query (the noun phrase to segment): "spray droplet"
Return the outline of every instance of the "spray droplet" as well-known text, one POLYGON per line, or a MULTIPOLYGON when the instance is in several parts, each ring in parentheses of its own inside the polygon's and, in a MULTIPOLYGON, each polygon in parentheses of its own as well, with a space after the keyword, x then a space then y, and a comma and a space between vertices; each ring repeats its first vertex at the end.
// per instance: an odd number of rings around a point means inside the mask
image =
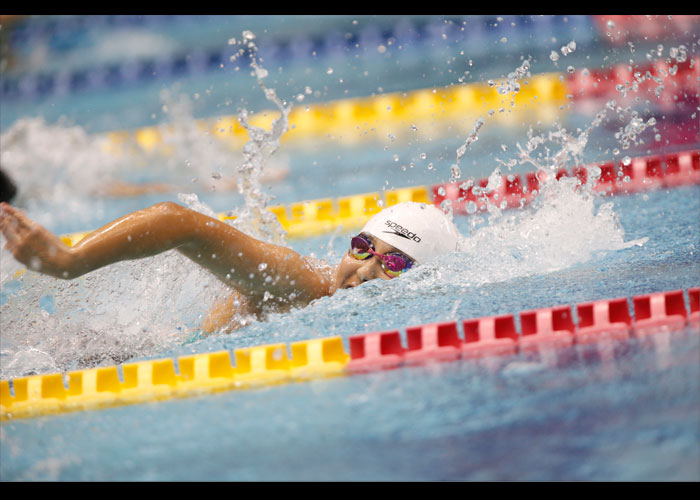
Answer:
POLYGON ((565 56, 575 51, 576 47, 576 43, 575 41, 571 41, 560 49, 562 54, 565 56))

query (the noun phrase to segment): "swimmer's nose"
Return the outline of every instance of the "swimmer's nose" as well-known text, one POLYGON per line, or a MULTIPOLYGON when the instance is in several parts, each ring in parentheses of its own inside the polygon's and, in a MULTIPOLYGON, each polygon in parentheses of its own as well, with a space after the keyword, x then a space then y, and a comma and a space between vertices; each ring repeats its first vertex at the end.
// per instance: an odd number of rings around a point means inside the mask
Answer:
POLYGON ((381 268, 376 265, 376 259, 371 259, 358 269, 356 273, 357 277, 359 280, 359 284, 369 281, 378 277, 378 271, 381 272, 381 268))
POLYGON ((346 289, 353 288, 360 285, 365 282, 369 280, 365 279, 361 279, 363 278, 358 279, 357 276, 355 278, 348 282, 344 284, 342 288, 346 289))
POLYGON ((344 288, 353 288, 360 285, 365 282, 369 280, 363 275, 359 272, 356 272, 354 276, 344 285, 344 288))

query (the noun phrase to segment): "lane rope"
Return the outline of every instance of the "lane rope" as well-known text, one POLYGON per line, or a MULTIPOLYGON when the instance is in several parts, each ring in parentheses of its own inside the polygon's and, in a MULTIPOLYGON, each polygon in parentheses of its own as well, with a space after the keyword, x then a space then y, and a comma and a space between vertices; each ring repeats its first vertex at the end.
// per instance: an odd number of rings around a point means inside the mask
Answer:
MULTIPOLYGON (((467 132, 477 117, 494 111, 490 118, 500 125, 517 127, 534 122, 550 123, 569 108, 566 104, 614 98, 621 99, 628 95, 649 97, 661 109, 667 111, 683 102, 697 103, 700 80, 700 58, 692 58, 682 62, 654 61, 647 64, 619 64, 610 68, 580 69, 571 74, 559 73, 536 74, 522 82, 519 92, 501 94, 494 82, 470 83, 332 101, 293 107, 289 117, 289 130, 282 138, 283 142, 298 142, 341 138, 347 144, 386 139, 388 135, 413 130, 423 135, 435 133, 437 127, 462 126, 467 132)), ((165 140, 172 131, 173 125, 163 124, 124 131, 106 132, 109 151, 117 152, 126 147, 134 147, 149 153, 170 154, 165 140)), ((216 118, 196 120, 203 132, 238 150, 248 141, 248 133, 233 114, 216 118)), ((252 125, 266 129, 280 116, 278 111, 265 110, 249 118, 252 125)))
POLYGON ((611 358, 610 343, 653 337, 663 331, 673 335, 688 328, 697 333, 700 326, 700 287, 644 295, 543 308, 512 314, 410 326, 402 329, 356 334, 347 338, 347 351, 340 336, 258 346, 200 354, 127 363, 119 365, 17 378, 0 381, 0 420, 4 421, 157 401, 210 393, 305 381, 324 377, 343 376, 435 362, 472 361, 497 357, 536 356, 542 361, 557 364, 561 349, 588 345, 601 346, 600 357, 611 358))
MULTIPOLYGON (((490 205, 505 209, 521 208, 532 202, 538 194, 541 184, 546 180, 544 172, 531 172, 523 175, 513 174, 503 175, 495 188, 487 192, 488 178, 474 179, 459 182, 438 184, 429 186, 418 186, 333 198, 318 199, 268 207, 276 216, 290 239, 304 238, 329 233, 338 229, 349 230, 360 227, 382 208, 406 201, 411 201, 431 204, 443 209, 449 204, 455 215, 467 215, 485 213, 490 205)), ((700 149, 681 152, 633 158, 629 164, 612 161, 560 170, 556 174, 557 180, 563 176, 576 177, 581 184, 591 183, 595 191, 607 196, 625 195, 658 189, 664 189, 700 183, 700 149), (593 169, 600 172, 598 179, 587 179, 593 169)), ((72 246, 82 239, 89 232, 78 232, 60 236, 65 244, 72 246)), ((235 219, 235 215, 219 212, 218 219, 224 221, 235 219)))
MULTIPOLYGON (((507 46, 497 42, 504 37, 514 41, 525 50, 545 50, 551 47, 551 36, 575 36, 578 45, 583 48, 597 41, 605 43, 605 39, 600 37, 593 16, 450 16, 439 19, 419 16, 404 17, 396 21, 393 17, 379 18, 346 27, 332 26, 314 34, 314 28, 304 33, 263 35, 257 56, 271 66, 306 63, 310 60, 332 59, 342 64, 353 61, 356 56, 367 58, 379 57, 378 48, 407 50, 454 50, 463 44, 470 47, 471 58, 476 58, 507 50, 507 46)), ((229 63, 231 56, 236 56, 240 65, 249 63, 250 53, 238 54, 238 48, 217 42, 211 46, 204 44, 160 56, 141 57, 51 71, 27 71, 6 75, 0 86, 0 97, 10 99, 36 99, 94 90, 122 88, 219 71, 230 71, 232 78, 241 77, 231 69, 236 65, 229 63)), ((31 20, 16 23, 8 33, 9 46, 21 54, 32 50, 37 43, 58 58, 65 50, 66 40, 79 44, 94 44, 92 33, 99 32, 104 36, 109 30, 155 26, 183 29, 199 19, 185 16, 74 16, 31 20)))

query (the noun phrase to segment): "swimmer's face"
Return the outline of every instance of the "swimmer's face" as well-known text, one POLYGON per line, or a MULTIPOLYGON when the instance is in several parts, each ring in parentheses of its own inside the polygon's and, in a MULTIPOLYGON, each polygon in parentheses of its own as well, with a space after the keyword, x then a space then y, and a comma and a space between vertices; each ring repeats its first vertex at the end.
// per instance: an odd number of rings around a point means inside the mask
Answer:
MULTIPOLYGON (((376 256, 372 256, 363 260, 359 260, 351 255, 350 252, 346 252, 338 267, 336 274, 336 278, 337 288, 351 288, 374 279, 381 279, 386 280, 393 279, 386 273, 382 263, 382 259, 376 256)), ((374 251, 379 254, 399 254, 411 261, 410 257, 394 247, 377 238, 365 233, 361 233, 365 238, 371 242, 374 251)))

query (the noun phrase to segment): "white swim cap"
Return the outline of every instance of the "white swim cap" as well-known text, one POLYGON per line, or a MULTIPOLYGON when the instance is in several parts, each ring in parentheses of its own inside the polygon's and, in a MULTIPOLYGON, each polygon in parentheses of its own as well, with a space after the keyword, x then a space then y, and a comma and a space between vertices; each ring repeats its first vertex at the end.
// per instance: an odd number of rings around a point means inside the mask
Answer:
POLYGON ((377 214, 367 222, 362 231, 382 240, 403 252, 413 259, 418 264, 423 263, 438 255, 456 250, 460 236, 459 232, 452 220, 438 208, 423 203, 409 202, 404 202, 386 208, 377 214))

